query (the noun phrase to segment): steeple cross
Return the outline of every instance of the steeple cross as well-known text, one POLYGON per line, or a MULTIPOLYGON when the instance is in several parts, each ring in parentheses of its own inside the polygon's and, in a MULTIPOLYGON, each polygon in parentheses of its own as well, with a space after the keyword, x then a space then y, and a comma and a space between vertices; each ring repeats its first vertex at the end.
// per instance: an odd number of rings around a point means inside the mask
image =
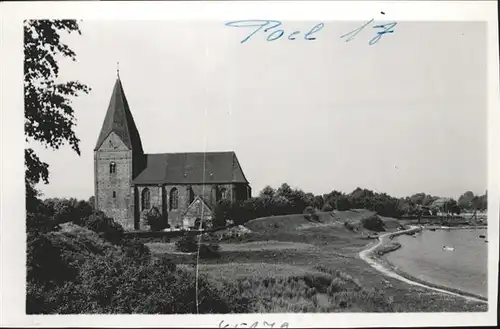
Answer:
POLYGON ((119 78, 120 77, 119 74, 119 62, 117 62, 117 77, 119 78))

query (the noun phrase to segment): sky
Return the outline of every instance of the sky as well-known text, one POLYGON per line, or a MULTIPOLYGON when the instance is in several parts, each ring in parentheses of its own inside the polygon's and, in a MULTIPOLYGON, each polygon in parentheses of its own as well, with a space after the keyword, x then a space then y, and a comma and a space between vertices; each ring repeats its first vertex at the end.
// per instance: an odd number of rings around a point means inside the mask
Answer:
POLYGON ((266 185, 277 187, 284 182, 308 192, 320 194, 338 190, 349 193, 358 186, 399 197, 421 192, 439 196, 456 197, 468 190, 482 195, 487 187, 487 111, 486 24, 470 22, 400 22, 394 28, 394 33, 385 35, 374 45, 367 44, 377 31, 369 26, 348 42, 339 37, 359 27, 365 22, 324 22, 324 27, 313 35, 316 40, 304 40, 304 33, 320 22, 283 22, 285 36, 275 41, 265 41, 270 33, 258 32, 245 43, 239 42, 252 32, 251 28, 225 26, 225 21, 86 21, 79 23, 83 34, 63 37, 77 55, 77 62, 61 61, 60 80, 77 80, 92 87, 91 93, 74 99, 73 106, 77 120, 76 133, 80 140, 81 157, 67 146, 53 152, 34 145, 42 160, 49 164, 50 184, 38 186, 46 197, 74 197, 87 200, 93 193, 93 152, 116 80, 118 62, 122 83, 146 153, 218 151, 235 151, 255 196, 266 185), (298 29, 297 40, 289 40, 285 37, 298 29))

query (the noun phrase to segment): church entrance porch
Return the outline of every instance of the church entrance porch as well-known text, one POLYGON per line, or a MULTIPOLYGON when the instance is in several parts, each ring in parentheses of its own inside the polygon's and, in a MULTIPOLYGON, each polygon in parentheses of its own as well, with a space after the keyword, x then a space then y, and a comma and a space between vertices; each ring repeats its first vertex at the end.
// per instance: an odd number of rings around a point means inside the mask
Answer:
POLYGON ((212 228, 212 220, 213 214, 211 209, 198 195, 194 200, 189 206, 182 216, 183 228, 188 229, 201 227, 208 228, 212 228))

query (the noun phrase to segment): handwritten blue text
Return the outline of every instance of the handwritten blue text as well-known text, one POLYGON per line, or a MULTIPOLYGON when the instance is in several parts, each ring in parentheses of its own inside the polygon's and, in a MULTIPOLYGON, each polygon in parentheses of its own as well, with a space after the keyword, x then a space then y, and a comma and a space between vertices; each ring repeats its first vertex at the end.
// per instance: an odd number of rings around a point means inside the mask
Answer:
MULTIPOLYGON (((265 33, 270 32, 267 37, 267 41, 273 41, 277 40, 281 38, 285 35, 285 29, 276 29, 282 25, 281 21, 269 20, 242 20, 240 21, 234 21, 226 23, 226 26, 237 27, 249 27, 256 28, 248 36, 241 41, 241 43, 247 42, 253 35, 257 34, 261 30, 265 33), (271 32, 271 30, 275 30, 271 32)), ((321 30, 325 26, 322 22, 313 27, 307 32, 302 36, 306 40, 315 40, 316 38, 311 36, 321 30)), ((300 31, 294 31, 290 33, 286 32, 288 40, 296 40, 296 36, 300 34, 300 31)))
MULTIPOLYGON (((287 31, 283 26, 282 21, 272 20, 241 20, 237 21, 232 21, 225 24, 226 26, 242 28, 252 28, 250 33, 243 39, 239 42, 242 44, 250 40, 253 36, 258 34, 259 32, 264 35, 267 41, 275 41, 281 39, 292 40, 302 39, 308 41, 312 41, 316 40, 319 33, 326 25, 323 23, 319 23, 313 26, 305 32, 294 30, 287 31)), ((376 35, 369 40, 369 45, 374 45, 385 35, 389 33, 394 33, 394 27, 398 23, 394 22, 389 23, 373 25, 372 28, 377 29, 376 35)), ((370 24, 374 23, 374 19, 372 19, 354 30, 340 36, 340 38, 344 38, 345 42, 348 42, 352 40, 370 24)))

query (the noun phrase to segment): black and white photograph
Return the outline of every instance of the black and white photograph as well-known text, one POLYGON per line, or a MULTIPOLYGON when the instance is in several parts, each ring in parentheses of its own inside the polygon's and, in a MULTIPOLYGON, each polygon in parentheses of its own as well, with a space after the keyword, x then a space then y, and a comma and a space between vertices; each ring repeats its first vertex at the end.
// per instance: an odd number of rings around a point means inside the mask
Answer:
MULTIPOLYGON (((421 323, 411 317, 496 324, 498 263, 498 21, 496 15, 486 14, 494 6, 469 3, 462 6, 459 14, 440 20, 436 13, 428 20, 409 17, 402 11, 419 13, 401 5, 365 6, 362 17, 353 13, 340 20, 325 13, 322 6, 331 3, 256 3, 248 12, 236 3, 158 3, 158 8, 134 2, 91 4, 21 14, 13 3, 7 12, 16 13, 16 19, 1 15, 14 29, 2 31, 2 39, 19 43, 12 47, 2 46, 6 75, 16 75, 17 86, 2 76, 2 309, 15 306, 25 319, 17 322, 12 314, 9 323, 40 326, 50 315, 121 316, 121 326, 148 324, 137 319, 128 323, 127 314, 161 318, 162 315, 218 315, 210 321, 203 317, 202 326, 278 328, 315 326, 314 322, 294 321, 299 315, 317 314, 335 327, 335 316, 351 316, 342 320, 344 327, 361 316, 388 314, 376 323, 389 326, 391 314, 408 313, 404 326, 421 323), (10 306, 7 279, 22 284, 10 306), (287 8, 296 15, 278 15, 287 8)), ((54 320, 56 325, 86 325, 76 318, 54 320)), ((345 12, 356 13, 357 4, 345 12)), ((340 18, 342 7, 335 7, 340 18)))

